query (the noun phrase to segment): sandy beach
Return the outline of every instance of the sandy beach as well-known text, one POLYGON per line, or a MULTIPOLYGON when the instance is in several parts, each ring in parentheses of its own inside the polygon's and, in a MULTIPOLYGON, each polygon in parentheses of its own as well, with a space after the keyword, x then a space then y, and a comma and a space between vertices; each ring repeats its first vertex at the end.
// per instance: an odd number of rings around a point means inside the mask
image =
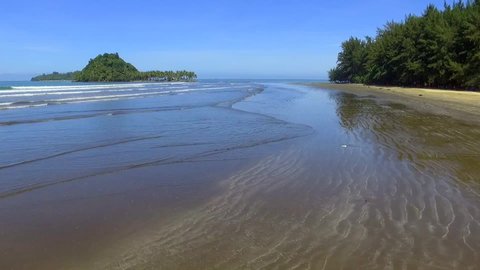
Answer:
POLYGON ((343 84, 321 83, 310 83, 309 85, 320 88, 327 89, 339 90, 361 96, 365 96, 372 95, 380 99, 387 100, 393 102, 398 102, 406 104, 418 110, 428 112, 452 116, 457 119, 475 123, 480 123, 480 92, 434 89, 412 88, 385 86, 372 86, 360 84, 343 84))

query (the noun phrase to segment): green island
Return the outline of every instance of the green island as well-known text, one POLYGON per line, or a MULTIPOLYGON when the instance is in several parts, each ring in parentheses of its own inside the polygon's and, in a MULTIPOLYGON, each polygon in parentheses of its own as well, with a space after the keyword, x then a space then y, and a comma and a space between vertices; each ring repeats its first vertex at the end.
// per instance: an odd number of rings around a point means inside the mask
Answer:
POLYGON ((53 72, 49 74, 44 74, 31 78, 31 81, 60 81, 62 80, 67 81, 71 81, 75 80, 75 78, 80 72, 81 71, 77 71, 73 72, 69 72, 65 73, 53 72))
POLYGON ((401 23, 390 22, 377 31, 376 37, 367 37, 363 39, 353 37, 342 43, 341 51, 338 55, 337 66, 329 71, 329 81, 340 83, 359 83, 373 85, 391 85, 407 87, 417 87, 472 90, 480 91, 480 0, 465 2, 457 2, 451 5, 445 4, 444 10, 440 11, 433 5, 428 6, 421 16, 408 15, 401 23))
POLYGON ((140 71, 133 65, 125 61, 116 53, 105 53, 90 60, 86 67, 80 71, 62 73, 54 72, 50 74, 45 74, 34 77, 30 80, 35 81, 58 80, 68 80, 82 82, 120 82, 143 81, 194 81, 197 77, 196 73, 189 71, 150 71, 144 72, 140 71))

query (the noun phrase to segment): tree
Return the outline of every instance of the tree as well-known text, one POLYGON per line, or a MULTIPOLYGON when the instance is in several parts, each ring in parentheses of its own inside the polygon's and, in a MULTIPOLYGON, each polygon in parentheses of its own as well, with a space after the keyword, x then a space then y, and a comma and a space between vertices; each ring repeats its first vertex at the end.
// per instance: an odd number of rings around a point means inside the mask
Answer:
POLYGON ((358 82, 370 84, 398 85, 403 86, 470 89, 480 90, 480 0, 465 2, 460 1, 450 5, 445 4, 443 12, 432 5, 428 6, 422 16, 407 16, 402 23, 390 22, 377 31, 376 37, 363 40, 353 37, 342 43, 342 49, 338 56, 337 66, 329 71, 329 77, 331 81, 342 82, 358 82))
POLYGON ((349 82, 363 82, 365 71, 366 47, 366 42, 357 38, 351 37, 349 40, 342 43, 342 50, 338 56, 338 65, 336 69, 331 70, 329 76, 332 81, 349 82))
POLYGON ((79 71, 74 71, 76 72, 70 72, 64 73, 54 72, 50 74, 44 74, 31 78, 31 81, 41 81, 60 80, 71 80, 69 81, 75 80, 76 76, 78 75, 79 71))

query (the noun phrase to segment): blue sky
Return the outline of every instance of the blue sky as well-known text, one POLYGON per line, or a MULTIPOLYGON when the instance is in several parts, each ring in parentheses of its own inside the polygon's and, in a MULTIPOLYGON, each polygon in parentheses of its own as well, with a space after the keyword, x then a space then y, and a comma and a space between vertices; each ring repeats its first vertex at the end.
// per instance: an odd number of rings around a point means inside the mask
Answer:
POLYGON ((407 13, 420 14, 429 3, 442 7, 444 0, 340 0, 336 1, 310 0, 213 0, 107 1, 102 0, 66 1, 45 1, 1 0, 0 8, 0 80, 17 80, 28 79, 35 74, 56 71, 64 72, 81 69, 92 57, 105 52, 115 52, 141 70, 169 70, 184 69, 196 71, 201 78, 326 78, 327 70, 334 66, 341 42, 351 36, 375 35, 376 29, 390 20, 401 21, 407 13))

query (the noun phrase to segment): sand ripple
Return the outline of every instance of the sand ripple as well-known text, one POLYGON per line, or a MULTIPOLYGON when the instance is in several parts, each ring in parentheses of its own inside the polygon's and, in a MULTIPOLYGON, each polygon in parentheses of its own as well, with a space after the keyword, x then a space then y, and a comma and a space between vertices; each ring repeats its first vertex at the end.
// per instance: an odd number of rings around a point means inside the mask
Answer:
POLYGON ((388 105, 380 106, 371 100, 364 100, 348 95, 335 95, 341 124, 347 130, 345 139, 352 142, 344 148, 337 144, 327 148, 314 138, 264 159, 248 169, 236 173, 222 183, 224 191, 207 203, 149 234, 109 268, 114 269, 395 269, 477 269, 480 264, 480 202, 478 197, 480 169, 469 162, 480 162, 478 137, 480 130, 431 115, 419 115, 414 112, 388 105), (445 125, 455 125, 456 129, 445 129, 445 125), (460 147, 458 141, 464 142, 460 147))

